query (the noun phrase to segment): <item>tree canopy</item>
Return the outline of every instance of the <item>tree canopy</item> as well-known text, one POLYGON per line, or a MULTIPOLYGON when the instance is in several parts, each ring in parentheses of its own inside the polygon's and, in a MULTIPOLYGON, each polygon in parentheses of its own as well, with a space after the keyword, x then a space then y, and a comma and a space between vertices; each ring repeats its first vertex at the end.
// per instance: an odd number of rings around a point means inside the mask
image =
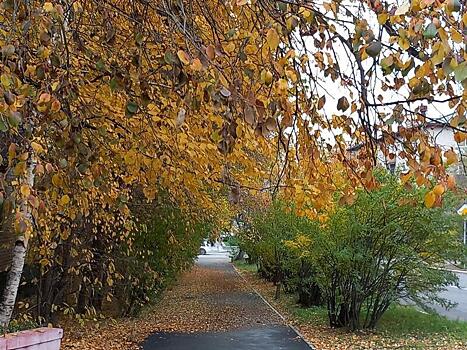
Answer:
POLYGON ((293 197, 300 212, 311 217, 322 216, 333 203, 331 196, 341 190, 344 202, 350 202, 357 187, 371 190, 377 185, 372 173, 380 153, 386 158, 403 158, 409 167, 402 180, 416 179, 418 184, 431 187, 431 177, 439 182, 424 199, 428 208, 440 204, 445 187, 453 188, 455 180, 446 173, 446 166, 458 161, 454 150, 443 151, 432 143, 423 126, 428 122, 447 115, 457 143, 465 142, 467 64, 465 46, 467 22, 466 6, 457 0, 390 3, 375 1, 334 1, 319 3, 296 0, 201 0, 36 1, 4 0, 0 6, 1 87, 0 110, 1 183, 0 198, 6 218, 4 231, 16 232, 25 248, 29 239, 36 239, 42 269, 50 268, 58 240, 79 243, 81 231, 127 242, 138 222, 128 206, 139 189, 149 202, 163 192, 187 212, 210 216, 216 209, 219 191, 228 191, 231 202, 238 203, 241 191, 265 192, 293 197), (348 148, 354 145, 361 147, 357 157, 349 154, 348 148))

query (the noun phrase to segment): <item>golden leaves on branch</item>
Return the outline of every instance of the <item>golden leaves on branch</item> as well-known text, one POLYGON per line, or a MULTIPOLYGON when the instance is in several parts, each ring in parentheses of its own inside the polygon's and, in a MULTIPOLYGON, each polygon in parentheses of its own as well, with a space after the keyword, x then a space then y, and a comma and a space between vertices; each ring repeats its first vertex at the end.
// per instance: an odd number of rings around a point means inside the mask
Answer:
POLYGON ((442 194, 445 192, 445 188, 444 185, 440 184, 437 184, 433 189, 434 194, 438 196, 444 195, 442 194))
POLYGON ((275 51, 279 45, 280 41, 280 38, 275 28, 270 28, 267 33, 266 36, 267 43, 269 48, 273 51, 275 51))
POLYGON ((448 166, 457 163, 458 160, 457 155, 452 149, 445 152, 444 155, 446 159, 446 165, 448 166))
POLYGON ((426 193, 424 201, 426 207, 431 208, 433 207, 435 203, 437 198, 436 194, 432 191, 430 191, 426 193))

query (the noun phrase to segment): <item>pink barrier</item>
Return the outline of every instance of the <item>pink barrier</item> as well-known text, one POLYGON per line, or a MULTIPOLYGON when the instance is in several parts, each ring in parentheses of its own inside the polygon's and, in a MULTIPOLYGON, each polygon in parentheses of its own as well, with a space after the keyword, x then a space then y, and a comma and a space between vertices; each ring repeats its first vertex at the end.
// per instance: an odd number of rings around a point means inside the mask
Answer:
POLYGON ((10 333, 5 336, 0 336, 0 350, 59 350, 60 348, 61 340, 63 336, 63 330, 59 328, 38 328, 36 329, 28 330, 15 333, 10 333))

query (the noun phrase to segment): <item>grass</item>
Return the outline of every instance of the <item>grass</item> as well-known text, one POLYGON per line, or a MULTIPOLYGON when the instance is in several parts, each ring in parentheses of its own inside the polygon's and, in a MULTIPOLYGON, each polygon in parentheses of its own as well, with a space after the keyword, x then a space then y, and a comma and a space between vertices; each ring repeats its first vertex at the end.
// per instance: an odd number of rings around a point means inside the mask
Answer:
MULTIPOLYGON (((435 314, 426 314, 421 312, 410 306, 394 305, 384 314, 379 323, 376 330, 394 336, 402 336, 408 334, 428 335, 437 333, 438 334, 450 335, 459 339, 467 339, 467 322, 450 320, 442 316, 435 314)), ((294 314, 300 321, 310 323, 319 324, 323 324, 327 322, 327 310, 323 307, 302 308, 294 305, 293 310, 294 314)))
MULTIPOLYGON (((391 336, 403 336, 409 334, 427 335, 432 334, 441 334, 450 336, 459 339, 467 339, 467 322, 450 320, 442 316, 435 314, 426 314, 419 311, 411 306, 393 305, 382 317, 377 327, 376 331, 384 333, 391 336)), ((327 321, 327 310, 323 307, 302 308, 294 304, 293 309, 294 315, 302 322, 324 325, 327 321)))
MULTIPOLYGON (((381 319, 375 331, 375 333, 387 340, 391 339, 396 342, 405 339, 412 339, 411 345, 406 348, 425 349, 427 343, 437 343, 438 339, 450 339, 458 341, 465 341, 467 338, 467 322, 450 320, 440 315, 422 313, 412 306, 398 305, 394 305, 388 309, 381 319)), ((316 326, 321 329, 328 325, 327 312, 326 307, 319 307, 303 308, 295 303, 296 299, 294 295, 285 295, 282 299, 281 303, 296 319, 301 324, 316 326)), ((244 262, 234 262, 238 269, 245 271, 252 272, 257 272, 257 266, 248 264, 244 262)), ((341 334, 342 330, 329 330, 335 333, 335 337, 341 334)))
POLYGON ((305 308, 299 306, 295 304, 296 305, 291 305, 294 316, 301 322, 305 323, 322 325, 327 323, 327 312, 326 308, 322 307, 316 307, 318 306, 313 307, 305 308))
POLYGON ((255 264, 249 264, 246 262, 242 260, 238 260, 233 262, 236 267, 240 270, 250 272, 257 272, 258 270, 257 265, 255 264))
POLYGON ((396 335, 402 335, 410 333, 424 334, 426 335, 435 333, 447 335, 460 339, 467 339, 467 322, 450 320, 442 316, 435 314, 428 314, 422 313, 410 306, 395 305, 388 310, 383 316, 377 329, 383 332, 396 335))

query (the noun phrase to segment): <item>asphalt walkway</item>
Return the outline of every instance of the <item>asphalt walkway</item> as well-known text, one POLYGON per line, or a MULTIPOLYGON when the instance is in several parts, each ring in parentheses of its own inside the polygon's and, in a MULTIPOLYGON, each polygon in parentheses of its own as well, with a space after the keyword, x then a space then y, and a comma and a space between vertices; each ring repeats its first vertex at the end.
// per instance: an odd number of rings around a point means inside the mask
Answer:
POLYGON ((459 271, 461 272, 456 273, 459 279, 458 286, 448 286, 445 291, 441 292, 440 296, 456 304, 453 308, 449 309, 448 310, 438 305, 432 305, 435 311, 441 315, 445 316, 449 319, 467 321, 467 272, 459 271))
POLYGON ((189 301, 189 305, 198 310, 188 310, 184 307, 185 317, 190 317, 191 311, 199 316, 193 322, 193 328, 185 327, 183 331, 163 332, 155 333, 148 337, 143 344, 143 350, 244 350, 251 349, 278 350, 282 349, 297 350, 309 350, 310 348, 291 328, 284 324, 281 318, 255 293, 250 289, 236 272, 230 263, 227 254, 217 254, 200 255, 195 271, 186 279, 187 285, 185 289, 181 280, 177 290, 186 290, 187 294, 182 297, 189 301), (193 290, 192 285, 194 280, 198 282, 197 288, 193 290), (199 323, 209 323, 209 327, 200 327, 199 323))

